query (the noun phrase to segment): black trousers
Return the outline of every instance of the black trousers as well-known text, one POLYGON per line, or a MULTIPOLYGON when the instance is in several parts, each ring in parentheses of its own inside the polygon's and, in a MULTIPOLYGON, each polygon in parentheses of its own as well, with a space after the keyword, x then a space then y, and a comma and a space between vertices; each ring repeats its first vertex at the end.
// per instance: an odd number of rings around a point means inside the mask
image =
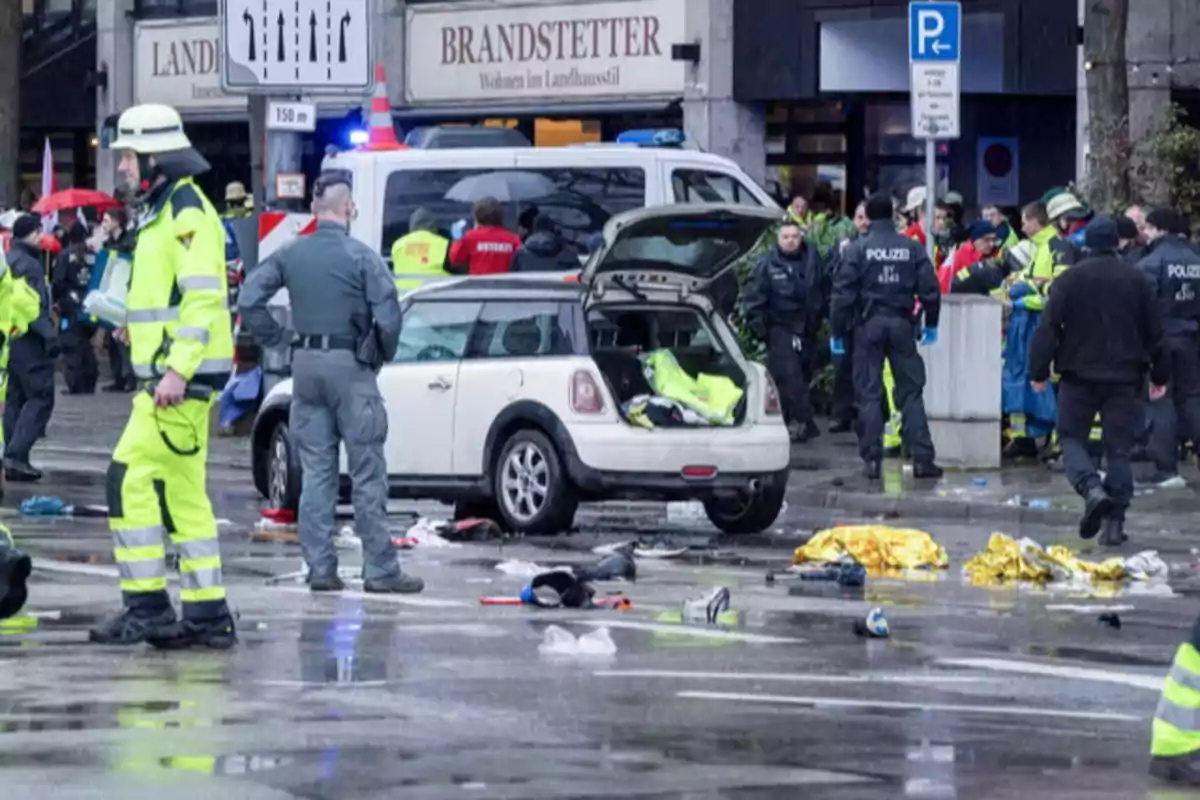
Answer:
POLYGON ((833 356, 834 373, 833 378, 831 404, 831 416, 834 422, 853 422, 856 416, 853 375, 853 335, 844 337, 844 344, 845 354, 833 356))
POLYGON ((65 385, 70 393, 94 393, 98 377, 98 364, 91 340, 97 328, 73 320, 62 332, 61 337, 65 385))
POLYGON ((113 383, 119 387, 134 388, 136 382, 133 375, 129 349, 127 345, 118 340, 111 331, 106 334, 105 346, 108 354, 113 383))
POLYGON ((1183 427, 1194 439, 1196 431, 1200 431, 1200 346, 1195 336, 1167 336, 1164 343, 1171 365, 1171 379, 1166 396, 1149 404, 1147 411, 1151 427, 1147 450, 1159 473, 1174 474, 1178 471, 1178 447, 1183 427))
POLYGON ((32 341, 22 337, 13 341, 10 354, 8 390, 3 422, 6 445, 5 458, 27 462, 32 448, 37 441, 45 436, 46 427, 52 415, 55 400, 54 381, 54 362, 46 354, 40 340, 32 341))
POLYGON ((893 396, 902 417, 902 438, 904 447, 916 462, 933 462, 935 455, 923 401, 923 393, 926 377, 924 363, 917 350, 915 325, 904 317, 876 314, 862 323, 854 333, 853 378, 858 415, 859 452, 864 461, 872 462, 882 459, 882 439, 884 428, 883 399, 883 362, 889 360, 895 384, 893 396))
POLYGON ((1102 484, 1093 459, 1088 451, 1088 439, 1095 415, 1099 413, 1103 430, 1103 448, 1107 471, 1103 486, 1116 503, 1115 517, 1123 519, 1132 498, 1134 486, 1130 456, 1137 434, 1142 383, 1106 383, 1075 381, 1064 378, 1060 383, 1058 397, 1058 418, 1059 436, 1066 476, 1077 493, 1083 496, 1102 484))
MULTIPOLYGON (((767 367, 779 391, 785 422, 805 425, 814 419, 809 390, 808 362, 805 352, 796 350, 794 338, 802 335, 782 327, 770 327, 767 338, 767 367)), ((804 347, 810 346, 806 340, 804 347)))

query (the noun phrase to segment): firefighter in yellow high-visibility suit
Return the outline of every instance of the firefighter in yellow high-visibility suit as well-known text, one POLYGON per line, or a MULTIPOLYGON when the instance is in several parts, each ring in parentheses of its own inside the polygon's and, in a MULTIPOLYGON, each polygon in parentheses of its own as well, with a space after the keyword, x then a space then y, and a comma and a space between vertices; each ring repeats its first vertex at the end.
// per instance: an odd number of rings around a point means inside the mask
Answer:
MULTIPOLYGON (((32 565, 29 557, 16 548, 7 527, 0 526, 0 620, 12 617, 20 611, 27 598, 27 582, 32 565)), ((0 253, 0 412, 6 399, 8 382, 7 371, 9 352, 9 339, 12 334, 12 312, 13 278, 2 253, 0 253)), ((3 431, 0 429, 0 456, 3 449, 3 431)))
POLYGON ((206 491, 206 467, 210 406, 231 372, 233 352, 225 260, 225 229, 217 212, 192 179, 209 165, 191 146, 175 109, 153 104, 132 107, 120 116, 114 150, 121 153, 120 171, 132 188, 141 189, 138 231, 126 304, 126 329, 133 371, 140 384, 128 423, 114 451, 107 477, 107 501, 124 610, 91 630, 91 641, 110 644, 148 643, 162 650, 202 646, 224 649, 236 643, 234 622, 226 603, 215 519, 206 491), (177 621, 167 590, 164 537, 169 534, 179 551, 182 620, 177 621))

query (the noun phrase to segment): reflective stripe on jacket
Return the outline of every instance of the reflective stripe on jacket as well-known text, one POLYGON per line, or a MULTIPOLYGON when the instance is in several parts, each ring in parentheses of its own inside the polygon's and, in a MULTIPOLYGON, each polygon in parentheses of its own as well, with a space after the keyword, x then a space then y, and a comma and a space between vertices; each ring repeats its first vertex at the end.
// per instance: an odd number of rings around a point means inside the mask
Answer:
POLYGON ((136 378, 154 381, 170 369, 187 380, 216 389, 223 387, 232 369, 233 348, 225 260, 225 227, 219 215, 190 177, 159 187, 142 210, 126 304, 131 361, 136 378))

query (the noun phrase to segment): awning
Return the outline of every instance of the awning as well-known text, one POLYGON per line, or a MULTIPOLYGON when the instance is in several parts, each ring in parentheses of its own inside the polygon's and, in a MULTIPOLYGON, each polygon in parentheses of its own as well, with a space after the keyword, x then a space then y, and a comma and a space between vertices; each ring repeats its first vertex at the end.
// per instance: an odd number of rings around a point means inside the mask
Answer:
POLYGON ((678 112, 682 98, 676 97, 642 98, 634 100, 619 100, 608 102, 593 102, 558 104, 532 103, 506 105, 490 104, 477 104, 419 107, 393 107, 393 117, 401 120, 428 119, 497 118, 535 116, 546 117, 571 117, 613 114, 624 114, 678 112))

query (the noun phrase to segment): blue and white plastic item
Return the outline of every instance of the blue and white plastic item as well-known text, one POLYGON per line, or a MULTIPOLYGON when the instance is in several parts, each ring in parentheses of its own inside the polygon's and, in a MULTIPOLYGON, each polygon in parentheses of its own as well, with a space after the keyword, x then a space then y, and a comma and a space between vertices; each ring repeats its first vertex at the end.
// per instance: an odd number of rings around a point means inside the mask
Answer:
POLYGON ((876 638, 886 638, 890 636, 890 629, 882 608, 876 607, 870 610, 866 616, 865 621, 865 626, 869 635, 876 638))

